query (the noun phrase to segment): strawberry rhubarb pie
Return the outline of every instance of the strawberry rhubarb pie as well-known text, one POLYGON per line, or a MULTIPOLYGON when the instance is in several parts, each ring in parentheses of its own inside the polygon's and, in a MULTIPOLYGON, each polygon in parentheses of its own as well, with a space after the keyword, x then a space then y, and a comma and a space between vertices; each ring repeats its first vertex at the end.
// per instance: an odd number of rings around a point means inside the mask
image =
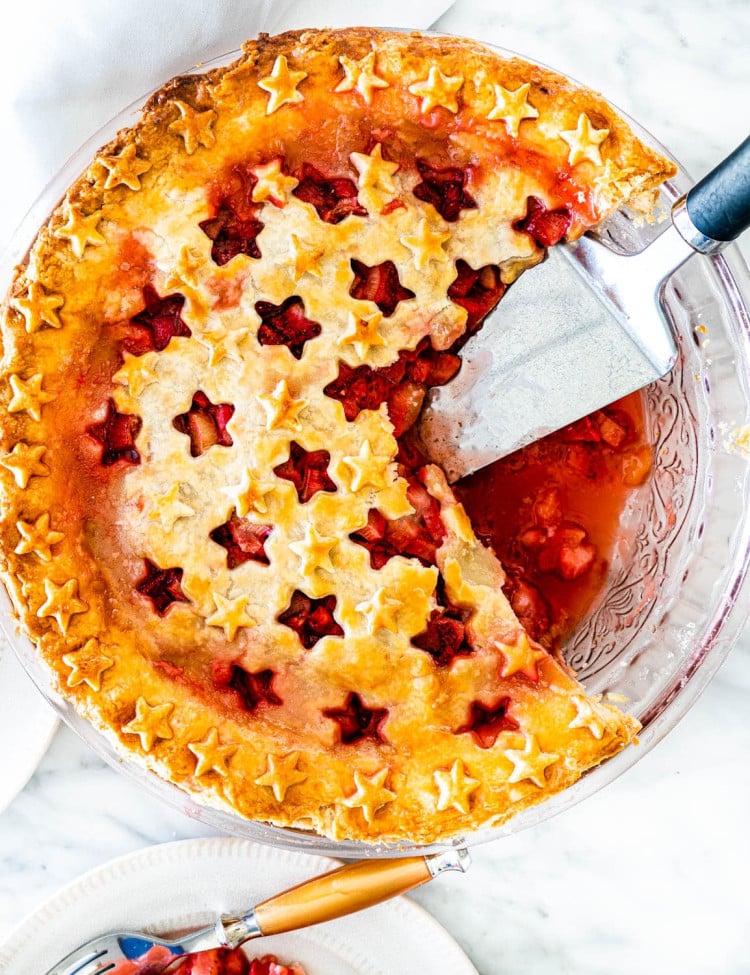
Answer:
MULTIPOLYGON (((348 839, 428 842, 497 823, 559 791, 634 739, 638 723, 609 703, 591 696, 510 605, 506 574, 493 548, 483 543, 440 469, 419 452, 413 435, 426 392, 457 374, 462 346, 518 276, 560 240, 575 238, 626 202, 641 207, 673 166, 642 144, 603 99, 538 66, 502 57, 470 41, 355 29, 260 36, 228 67, 171 81, 151 97, 139 121, 101 149, 42 227, 5 300, 2 317, 1 569, 20 621, 65 697, 123 753, 207 804, 252 819, 348 839)), ((585 546, 567 534, 554 549, 574 566, 585 546)), ((557 530, 542 518, 533 544, 545 545, 557 530)))

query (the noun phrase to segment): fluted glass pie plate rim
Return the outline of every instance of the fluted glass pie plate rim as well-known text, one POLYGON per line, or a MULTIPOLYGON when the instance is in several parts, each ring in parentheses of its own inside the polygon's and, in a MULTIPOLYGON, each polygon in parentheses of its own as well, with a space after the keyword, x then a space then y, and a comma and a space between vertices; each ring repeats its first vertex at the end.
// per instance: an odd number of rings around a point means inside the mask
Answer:
MULTIPOLYGON (((737 503, 731 538, 731 558, 725 566, 720 589, 701 628, 685 646, 681 668, 640 708, 630 707, 644 724, 638 748, 630 747, 583 776, 575 785, 518 815, 499 828, 481 830, 448 842, 419 847, 406 840, 393 845, 331 840, 318 834, 246 820, 231 812, 202 805, 191 796, 115 750, 113 744, 59 694, 31 641, 20 633, 7 592, 0 586, 0 626, 33 681, 69 726, 108 763, 189 816, 234 835, 283 848, 337 856, 394 856, 411 851, 432 852, 457 844, 483 842, 533 826, 570 807, 611 782, 642 757, 674 727, 695 702, 723 662, 737 638, 750 611, 747 575, 750 558, 750 464, 737 460, 737 503)), ((699 514, 710 505, 716 485, 712 462, 723 448, 721 439, 729 427, 740 427, 750 422, 750 296, 750 275, 737 247, 733 245, 720 255, 696 260, 706 261, 701 272, 710 280, 726 311, 725 329, 733 360, 736 401, 742 412, 717 417, 709 411, 696 414, 698 455, 696 463, 695 489, 688 502, 699 514)), ((0 260, 0 293, 6 293, 14 266, 23 260, 38 230, 101 145, 110 140, 118 130, 135 122, 148 95, 133 102, 85 142, 65 163, 33 204, 0 260)), ((666 184, 661 198, 668 205, 692 184, 683 167, 677 176, 666 184)), ((663 145, 618 108, 613 106, 632 126, 639 137, 670 158, 674 158, 663 145)), ((233 51, 187 70, 200 73, 230 63, 242 52, 233 51)), ((676 607, 665 603, 660 609, 662 616, 651 623, 655 643, 661 624, 676 607)), ((538 63, 518 53, 483 44, 503 57, 520 57, 532 64, 538 63)), ((594 673, 591 690, 605 689, 594 673)), ((704 376, 706 396, 711 395, 709 375, 704 376)), ((699 531, 696 546, 709 545, 699 531)), ((683 560, 672 569, 688 572, 683 560)), ((610 668, 619 666, 617 657, 609 662, 610 668)), ((684 334, 684 343, 695 336, 684 334)), ((638 653, 628 663, 637 663, 638 653)))

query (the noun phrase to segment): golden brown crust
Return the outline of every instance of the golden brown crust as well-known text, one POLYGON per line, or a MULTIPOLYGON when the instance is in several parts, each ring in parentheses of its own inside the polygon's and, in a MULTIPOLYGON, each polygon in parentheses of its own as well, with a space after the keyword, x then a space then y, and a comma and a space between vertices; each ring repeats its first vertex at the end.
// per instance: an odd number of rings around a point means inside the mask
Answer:
POLYGON ((397 441, 384 404, 347 419, 341 402, 322 391, 347 367, 387 368, 429 336, 435 349, 448 349, 466 328, 466 310, 447 296, 459 258, 475 268, 494 266, 507 283, 543 254, 537 242, 512 225, 524 217, 529 195, 570 214, 569 238, 581 233, 636 193, 652 190, 674 169, 638 139, 603 99, 538 66, 502 58, 472 42, 361 29, 299 32, 248 42, 233 66, 171 81, 150 98, 140 121, 104 146, 49 219, 10 288, 3 315, 0 560, 24 629, 37 643, 62 692, 122 750, 201 799, 255 819, 308 828, 339 838, 429 841, 504 820, 566 786, 633 739, 636 722, 590 697, 562 667, 527 640, 502 593, 503 569, 479 542, 437 467, 410 474, 396 463, 397 441), (349 537, 364 527, 372 507, 392 521, 413 516, 416 498, 439 516, 444 534, 431 565, 400 555, 373 569, 365 548, 349 537), (446 666, 412 643, 436 608, 438 574, 448 599, 463 612, 473 649, 446 666), (307 164, 356 185, 358 212, 332 223, 295 194, 307 164), (262 301, 278 306, 295 295, 320 331, 298 349, 259 341, 262 301), (189 436, 172 421, 192 410, 196 391, 235 408, 226 426, 232 446, 218 442, 192 457, 189 436), (353 297, 351 258, 371 266, 392 260, 402 286, 415 294, 386 315, 372 300, 353 297), (418 159, 465 172, 468 201, 447 217, 415 193, 418 159), (337 628, 305 648, 294 629, 278 621, 298 590, 319 602, 335 596, 337 628), (290 458, 293 441, 309 452, 328 451, 330 485, 302 503, 292 482, 273 472, 290 458), (244 224, 260 219, 260 257, 247 250, 217 264, 209 231, 226 204, 244 224), (181 328, 167 345, 145 348, 137 321, 150 287, 160 297, 179 295, 181 328), (230 566, 223 533, 233 516, 266 532, 265 558, 230 566), (122 452, 107 466, 100 435, 109 403, 128 427, 140 462, 122 452), (336 718, 353 692, 374 716, 367 734, 343 741, 336 718), (163 616, 141 591, 147 561, 162 572, 178 568, 163 616), (473 704, 499 711, 493 745, 465 729, 473 704), (247 688, 232 667, 255 676, 247 688))

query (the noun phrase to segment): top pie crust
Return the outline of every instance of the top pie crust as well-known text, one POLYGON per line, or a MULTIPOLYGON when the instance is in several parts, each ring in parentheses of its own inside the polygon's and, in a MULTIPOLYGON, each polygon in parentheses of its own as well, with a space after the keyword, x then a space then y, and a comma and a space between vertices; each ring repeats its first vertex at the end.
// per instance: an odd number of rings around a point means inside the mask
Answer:
POLYGON ((527 638, 502 592, 503 567, 478 541, 438 467, 428 465, 407 481, 386 403, 347 419, 342 402, 324 392, 342 366, 384 368, 428 337, 436 350, 448 350, 467 328, 467 309, 447 296, 460 260, 477 269, 493 266, 506 285, 544 254, 531 234, 518 229, 530 196, 567 215, 567 237, 574 238, 626 201, 641 198, 674 170, 640 142, 603 99, 536 65, 500 57, 472 41, 353 29, 297 32, 250 41, 230 67, 171 81, 150 98, 140 121, 104 147, 42 228, 5 301, 2 325, 2 570, 23 628, 37 644, 61 691, 121 750, 207 803, 279 825, 311 828, 334 838, 430 841, 501 821, 567 786, 634 738, 637 722, 585 692, 568 670, 527 638), (390 522, 413 514, 415 497, 441 519, 433 563, 398 554, 373 569, 367 548, 352 539, 375 508, 390 522), (471 647, 443 662, 411 641, 424 630, 440 599, 460 609, 471 647), (308 167, 355 186, 348 214, 334 222, 295 192, 308 167), (370 268, 392 262, 404 297, 390 310, 353 294, 353 261, 370 268), (413 191, 425 177, 416 160, 466 173, 456 214, 413 191), (217 263, 209 230, 229 198, 254 245, 217 263), (260 339, 270 306, 278 310, 294 297, 310 329, 302 342, 271 344, 260 339), (330 625, 310 646, 280 619, 298 592, 325 609, 330 625), (325 475, 307 501, 283 472, 295 452, 324 459, 325 475), (226 538, 229 525, 255 526, 256 556, 234 564, 226 538), (137 346, 149 308, 169 319, 167 335, 137 346), (207 422, 211 445, 202 450, 200 428, 207 422))

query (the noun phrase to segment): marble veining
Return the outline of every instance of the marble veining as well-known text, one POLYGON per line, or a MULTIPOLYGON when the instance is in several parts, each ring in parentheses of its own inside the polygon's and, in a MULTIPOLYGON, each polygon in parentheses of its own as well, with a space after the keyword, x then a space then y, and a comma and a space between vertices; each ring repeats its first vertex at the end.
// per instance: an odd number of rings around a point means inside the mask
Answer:
MULTIPOLYGON (((532 830, 476 849, 468 876, 447 876, 414 895, 454 935, 483 975, 628 975, 639 971, 667 975, 745 975, 750 969, 747 880, 750 870, 747 823, 750 812, 750 633, 746 633, 711 686, 676 730, 626 775, 575 809, 532 830)), ((745 0, 684 1, 678 5, 660 0, 632 0, 626 5, 584 0, 531 0, 515 5, 479 0, 457 0, 437 22, 437 29, 476 36, 551 64, 603 92, 663 141, 696 177, 747 136, 750 113, 750 4, 745 0)), ((32 11, 0 12, 0 37, 16 36, 7 53, 14 84, 0 91, 0 126, 13 135, 11 158, 6 140, 2 155, 0 246, 27 204, 71 149, 133 96, 192 61, 232 48, 246 33, 241 5, 169 1, 156 5, 35 4, 32 11), (126 39, 125 56, 114 64, 97 54, 97 35, 106 29, 126 39), (146 40, 177 19, 189 25, 175 32, 160 56, 146 40), (69 70, 77 58, 86 62, 86 76, 69 70)), ((34 778, 0 819, 0 936, 66 882, 111 858, 156 842, 212 834, 211 830, 163 805, 103 764, 68 729, 61 729, 34 778)), ((278 3, 252 4, 255 20, 270 29, 306 23, 381 22, 381 3, 278 3)), ((430 9, 439 13, 449 5, 437 2, 430 9)), ((419 3, 423 19, 431 5, 419 3)))

